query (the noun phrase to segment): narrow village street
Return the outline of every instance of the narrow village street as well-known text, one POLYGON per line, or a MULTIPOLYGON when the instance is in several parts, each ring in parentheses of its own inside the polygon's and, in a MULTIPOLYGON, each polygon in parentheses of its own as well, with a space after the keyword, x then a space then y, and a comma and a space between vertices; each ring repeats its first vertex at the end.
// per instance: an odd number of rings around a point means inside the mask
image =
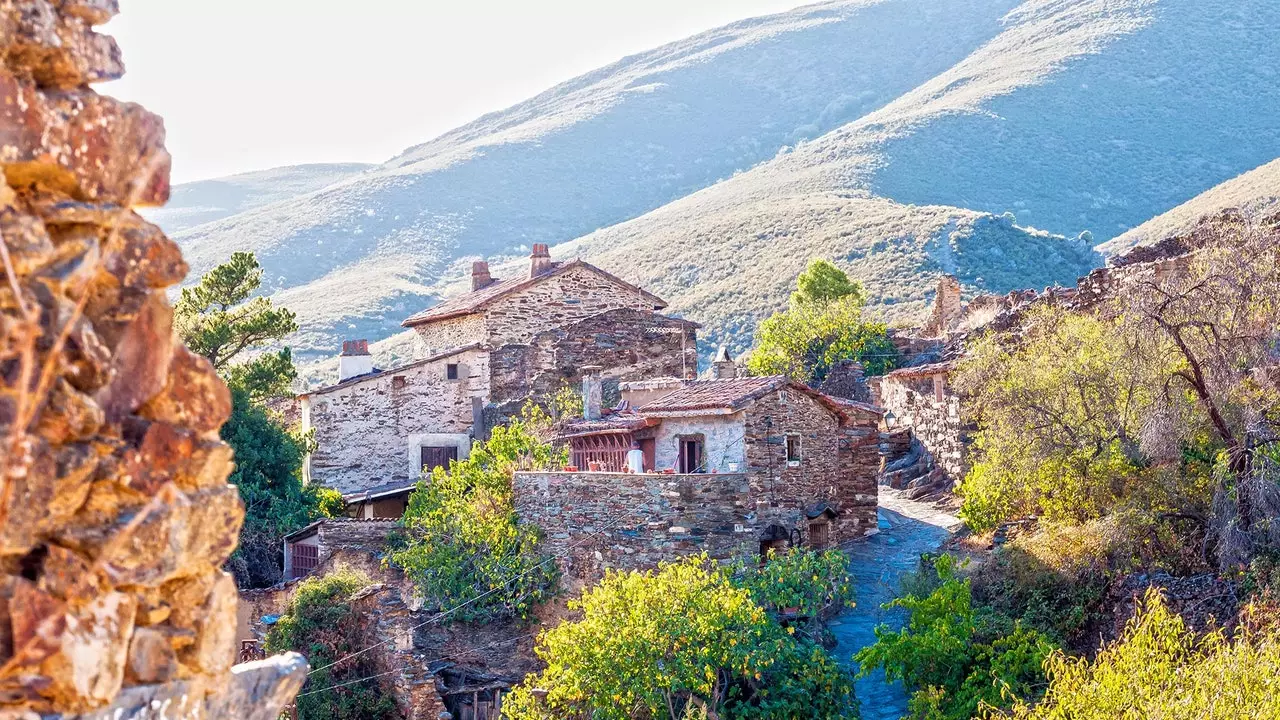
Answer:
MULTIPOLYGON (((879 535, 846 546, 855 582, 857 606, 834 619, 829 625, 839 644, 832 653, 842 661, 852 664, 851 655, 875 641, 874 628, 882 622, 897 629, 905 619, 901 611, 885 611, 880 606, 896 596, 902 578, 915 570, 921 553, 934 551, 947 540, 960 523, 958 519, 926 503, 909 500, 905 492, 881 486, 879 490, 879 535)), ((863 720, 896 720, 906 714, 907 695, 900 683, 887 683, 880 670, 857 682, 857 691, 863 720)))

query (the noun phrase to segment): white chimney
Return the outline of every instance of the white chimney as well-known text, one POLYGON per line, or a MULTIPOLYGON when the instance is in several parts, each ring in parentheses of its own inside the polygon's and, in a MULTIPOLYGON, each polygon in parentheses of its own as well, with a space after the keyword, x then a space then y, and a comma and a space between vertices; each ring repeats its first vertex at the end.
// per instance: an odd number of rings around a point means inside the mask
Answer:
POLYGON ((344 341, 342 352, 339 358, 339 383, 354 377, 368 374, 374 371, 373 360, 368 348, 368 341, 364 339, 344 341))
POLYGON ((585 420, 597 420, 601 418, 603 397, 602 380, 600 373, 602 366, 585 366, 582 368, 583 374, 583 411, 585 420))
POLYGON ((737 367, 735 362, 731 359, 726 345, 720 345, 711 365, 711 374, 713 378, 722 380, 729 379, 735 379, 737 376, 737 367))

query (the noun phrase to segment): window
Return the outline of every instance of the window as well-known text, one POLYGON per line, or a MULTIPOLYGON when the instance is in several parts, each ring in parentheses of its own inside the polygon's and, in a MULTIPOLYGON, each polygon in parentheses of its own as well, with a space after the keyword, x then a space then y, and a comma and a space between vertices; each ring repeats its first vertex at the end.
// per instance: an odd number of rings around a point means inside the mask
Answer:
POLYGON ((306 576, 318 566, 318 545, 296 543, 290 545, 291 580, 306 576))
POLYGON ((450 462, 458 459, 458 451, 456 447, 452 446, 441 447, 437 446, 421 446, 421 464, 424 472, 430 472, 437 467, 441 467, 448 469, 450 462))
POLYGON ((705 472, 704 461, 704 436, 700 435, 684 436, 679 438, 679 454, 677 472, 682 473, 696 473, 705 472))
POLYGON ((829 543, 829 524, 823 520, 819 522, 811 522, 809 525, 809 544, 810 548, 815 550, 827 548, 829 543))
POLYGON ((457 380, 459 375, 459 365, 455 363, 446 364, 446 379, 451 380, 457 380))
POLYGON ((403 389, 406 385, 406 381, 405 377, 401 376, 394 376, 392 379, 392 389, 403 389))
POLYGON ((801 455, 801 436, 792 434, 786 436, 786 445, 787 461, 789 466, 794 467, 800 465, 801 455))
POLYGON ((935 400, 940 402, 944 400, 944 396, 946 381, 944 375, 935 375, 932 377, 933 383, 933 389, 935 400))

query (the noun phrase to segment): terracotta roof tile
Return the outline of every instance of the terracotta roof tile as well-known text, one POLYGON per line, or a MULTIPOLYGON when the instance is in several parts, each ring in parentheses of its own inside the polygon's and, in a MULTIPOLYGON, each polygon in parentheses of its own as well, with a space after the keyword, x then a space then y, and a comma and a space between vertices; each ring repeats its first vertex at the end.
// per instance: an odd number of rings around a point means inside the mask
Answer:
POLYGON ((657 414, 701 410, 738 410, 760 397, 787 384, 789 380, 782 376, 689 381, 685 386, 647 404, 640 409, 641 414, 657 414))
POLYGON ((666 308, 666 301, 582 260, 573 260, 565 263, 552 263, 552 269, 534 277, 519 277, 495 281, 486 287, 446 299, 434 306, 411 316, 402 323, 404 328, 476 313, 491 303, 505 296, 561 274, 573 268, 584 267, 610 279, 650 300, 655 308, 666 308))

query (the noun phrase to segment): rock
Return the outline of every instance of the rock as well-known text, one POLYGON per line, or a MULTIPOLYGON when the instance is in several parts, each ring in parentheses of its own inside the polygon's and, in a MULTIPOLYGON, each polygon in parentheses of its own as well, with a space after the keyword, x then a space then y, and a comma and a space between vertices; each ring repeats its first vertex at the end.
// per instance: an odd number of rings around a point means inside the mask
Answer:
POLYGON ((57 706, 73 710, 91 709, 107 703, 119 693, 123 683, 128 651, 136 609, 136 598, 120 592, 108 592, 82 607, 69 607, 66 616, 66 629, 62 634, 60 651, 46 660, 41 667, 54 682, 45 693, 57 706))
POLYGON ((238 600, 238 593, 233 577, 227 573, 220 573, 203 605, 197 625, 197 641, 179 655, 183 664, 209 674, 219 674, 230 670, 235 656, 238 600))
POLYGON ((177 656, 164 633, 144 627, 135 629, 130 645, 127 672, 130 679, 140 684, 167 682, 176 676, 178 669, 177 656))
POLYGON ((165 388, 170 364, 174 354, 173 327, 173 313, 162 292, 153 292, 148 297, 135 321, 128 327, 116 348, 112 361, 111 380, 98 394, 97 400, 104 410, 108 422, 118 422, 127 414, 132 413, 165 388))
POLYGON ((218 376, 207 359, 192 352, 183 347, 178 347, 174 353, 167 380, 161 392, 155 396, 139 411, 139 415, 154 420, 185 426, 197 431, 209 433, 215 432, 229 417, 231 410, 230 392, 218 376))

